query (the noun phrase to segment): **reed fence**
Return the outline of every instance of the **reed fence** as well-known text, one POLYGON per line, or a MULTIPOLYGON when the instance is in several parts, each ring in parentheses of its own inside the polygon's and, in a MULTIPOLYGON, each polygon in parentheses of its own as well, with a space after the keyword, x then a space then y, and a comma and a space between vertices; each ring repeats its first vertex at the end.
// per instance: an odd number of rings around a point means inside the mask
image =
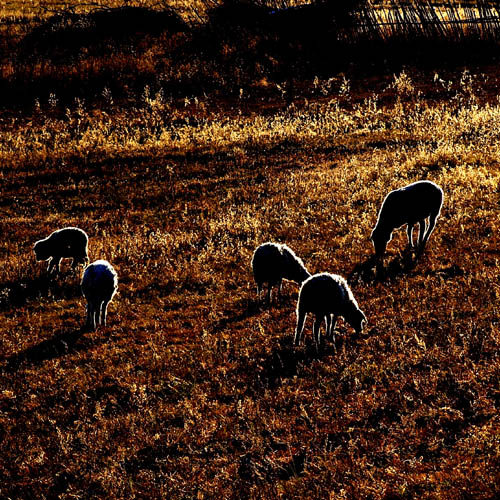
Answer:
POLYGON ((480 0, 473 4, 462 5, 455 2, 435 4, 414 1, 410 3, 402 4, 396 1, 381 9, 367 4, 356 13, 355 34, 359 37, 387 41, 394 39, 413 41, 417 39, 430 41, 438 39, 453 42, 458 42, 470 39, 499 42, 500 38, 500 13, 496 4, 480 0))

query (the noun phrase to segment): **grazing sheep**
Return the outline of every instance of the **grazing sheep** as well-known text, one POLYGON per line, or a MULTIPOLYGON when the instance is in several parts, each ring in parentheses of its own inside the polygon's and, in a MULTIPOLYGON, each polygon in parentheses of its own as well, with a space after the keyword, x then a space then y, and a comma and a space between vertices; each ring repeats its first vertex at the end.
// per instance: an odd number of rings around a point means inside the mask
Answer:
POLYGON ((88 303, 86 307, 87 317, 87 327, 95 329, 97 324, 106 325, 107 307, 117 290, 118 284, 117 274, 109 262, 102 260, 98 260, 86 267, 81 283, 82 292, 88 303))
POLYGON ((419 223, 419 233, 416 251, 417 255, 421 254, 435 226, 437 217, 439 216, 443 201, 443 191, 439 186, 430 181, 419 181, 390 192, 383 201, 376 224, 371 234, 371 239, 373 243, 377 260, 381 260, 388 243, 392 238, 393 230, 407 224, 407 235, 410 249, 414 249, 413 240, 413 229, 415 224, 419 223))
POLYGON ((312 276, 303 283, 299 293, 297 308, 297 322, 294 345, 300 344, 302 337, 305 318, 308 312, 313 313, 315 317, 313 328, 313 335, 317 350, 320 344, 320 328, 322 321, 326 319, 326 337, 335 344, 334 330, 338 316, 342 316, 345 320, 358 334, 362 332, 366 318, 360 309, 345 279, 338 275, 327 273, 320 273, 312 276))
POLYGON ((251 263, 255 281, 257 286, 257 295, 259 296, 263 288, 264 283, 268 284, 266 296, 267 303, 271 302, 272 286, 278 286, 278 296, 281 291, 281 285, 283 279, 294 281, 300 284, 310 276, 302 261, 287 245, 272 242, 268 242, 259 246, 254 252, 251 263))
POLYGON ((73 270, 80 263, 85 265, 88 260, 88 235, 82 230, 75 227, 66 227, 55 231, 46 238, 36 242, 33 248, 37 261, 49 260, 48 271, 49 273, 56 269, 58 273, 60 269, 60 262, 62 258, 73 258, 72 265, 73 270))

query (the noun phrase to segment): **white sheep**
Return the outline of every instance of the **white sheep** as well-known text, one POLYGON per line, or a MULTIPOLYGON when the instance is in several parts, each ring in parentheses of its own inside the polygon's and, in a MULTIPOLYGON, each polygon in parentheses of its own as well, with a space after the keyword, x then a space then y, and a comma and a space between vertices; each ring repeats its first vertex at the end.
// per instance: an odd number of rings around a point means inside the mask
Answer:
POLYGON ((82 230, 75 227, 67 227, 55 231, 46 238, 36 242, 33 248, 37 261, 49 260, 48 271, 50 273, 55 269, 60 271, 60 262, 62 258, 73 258, 72 265, 73 270, 79 264, 86 264, 88 261, 88 235, 82 230))
POLYGON ((313 334, 316 347, 319 350, 320 340, 320 327, 324 318, 326 321, 326 338, 332 340, 335 347, 335 338, 334 331, 338 316, 342 316, 347 323, 353 328, 357 334, 362 332, 366 318, 360 309, 345 279, 338 275, 327 273, 320 273, 312 276, 303 283, 299 293, 297 308, 297 323, 294 341, 294 345, 299 345, 302 339, 304 324, 307 313, 314 314, 313 334))
POLYGON ((97 324, 106 325, 107 307, 117 290, 118 284, 117 274, 109 262, 102 260, 97 260, 85 268, 81 283, 81 287, 83 295, 87 301, 86 311, 87 313, 87 327, 95 329, 97 324))
POLYGON ((299 284, 306 280, 310 275, 303 262, 287 245, 272 242, 268 242, 259 246, 254 252, 251 263, 254 277, 257 288, 257 295, 258 297, 263 289, 264 282, 268 284, 266 298, 269 304, 271 300, 272 287, 278 286, 278 295, 280 295, 282 282, 283 279, 294 281, 299 284))
POLYGON ((387 245, 392 238, 393 230, 407 224, 407 236, 410 249, 414 249, 413 238, 413 231, 415 224, 419 223, 419 233, 416 251, 417 255, 421 254, 434 228, 443 203, 443 191, 437 184, 426 180, 413 183, 399 189, 390 192, 385 198, 379 212, 377 222, 371 234, 371 239, 374 246, 376 258, 381 261, 387 245))

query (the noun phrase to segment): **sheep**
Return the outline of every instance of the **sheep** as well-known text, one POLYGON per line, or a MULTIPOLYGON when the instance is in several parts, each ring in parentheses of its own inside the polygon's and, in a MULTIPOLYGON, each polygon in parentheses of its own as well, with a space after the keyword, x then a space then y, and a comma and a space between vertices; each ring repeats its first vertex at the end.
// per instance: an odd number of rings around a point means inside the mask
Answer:
POLYGON ((322 321, 326 320, 326 338, 332 340, 336 350, 334 331, 338 316, 342 316, 347 323, 355 330, 356 334, 360 334, 363 330, 366 317, 359 307, 345 279, 339 275, 327 273, 320 273, 310 276, 301 286, 296 310, 297 316, 297 322, 294 340, 294 346, 299 345, 302 338, 305 319, 308 312, 315 315, 313 327, 313 333, 316 349, 319 350, 320 340, 320 328, 322 321))
POLYGON ((257 287, 257 296, 259 297, 265 282, 268 286, 266 296, 267 304, 271 302, 272 287, 277 286, 279 296, 281 292, 281 285, 283 279, 294 281, 299 284, 306 280, 310 275, 303 262, 287 245, 271 242, 266 242, 258 247, 254 252, 251 263, 255 282, 257 287))
POLYGON ((109 262, 102 260, 97 260, 85 268, 81 283, 81 287, 83 295, 87 301, 86 311, 87 315, 87 321, 86 325, 94 331, 97 323, 106 326, 107 307, 117 290, 118 284, 117 274, 109 262))
POLYGON ((374 246, 376 261, 381 261, 387 245, 392 238, 393 230, 407 224, 407 235, 410 250, 414 249, 413 238, 414 225, 419 223, 419 233, 416 253, 417 257, 422 253, 429 238, 436 225, 436 221, 440 213, 443 201, 443 191, 437 184, 426 180, 413 183, 399 189, 390 192, 385 198, 379 212, 377 222, 371 234, 371 240, 374 246))
POLYGON ((72 258, 72 270, 79 264, 85 265, 89 260, 88 255, 88 235, 82 230, 75 227, 66 227, 55 231, 46 238, 36 242, 33 248, 37 261, 49 260, 48 271, 50 273, 55 270, 60 272, 60 262, 62 258, 72 258))

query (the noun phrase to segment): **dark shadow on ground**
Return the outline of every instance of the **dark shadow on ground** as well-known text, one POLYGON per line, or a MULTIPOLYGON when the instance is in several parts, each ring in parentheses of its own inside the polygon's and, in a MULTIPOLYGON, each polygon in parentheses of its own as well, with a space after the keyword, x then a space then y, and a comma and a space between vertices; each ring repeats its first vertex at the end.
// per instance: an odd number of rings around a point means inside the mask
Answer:
POLYGON ((305 331, 303 343, 299 346, 293 346, 293 336, 286 336, 280 339, 279 346, 261 360, 259 364, 260 368, 257 373, 254 381, 253 388, 257 389, 262 387, 272 389, 279 385, 283 379, 291 378, 298 375, 301 366, 306 366, 317 360, 321 360, 328 356, 335 356, 344 348, 350 348, 356 345, 359 340, 369 338, 372 333, 368 331, 360 335, 348 332, 345 336, 342 332, 336 331, 336 336, 335 347, 331 341, 327 341, 322 331, 321 344, 319 350, 317 350, 310 331, 305 331))
POLYGON ((57 274, 50 274, 46 272, 30 277, 25 277, 17 281, 8 281, 0 284, 0 310, 6 310, 13 307, 21 307, 32 300, 43 297, 47 298, 50 297, 57 300, 73 298, 81 294, 79 283, 80 279, 80 267, 75 270, 70 270, 57 274))
POLYGON ((435 270, 430 270, 426 271, 425 276, 435 276, 440 277, 445 280, 452 279, 457 277, 461 277, 465 275, 465 271, 459 265, 453 264, 447 267, 435 270))
POLYGON ((414 255, 410 252, 406 252, 400 257, 396 257, 388 262, 387 266, 377 262, 373 255, 366 258, 363 262, 356 264, 352 271, 348 276, 347 280, 350 284, 363 283, 372 283, 383 282, 393 280, 408 274, 415 268, 419 260, 418 256, 414 255))
POLYGON ((221 319, 213 326, 214 330, 218 330, 223 329, 228 326, 259 314, 263 311, 266 306, 260 300, 251 298, 253 299, 243 299, 237 302, 234 310, 241 311, 233 315, 233 311, 226 311, 227 316, 221 319))
POLYGON ((213 325, 214 330, 222 329, 228 326, 258 315, 267 311, 289 307, 295 308, 298 294, 298 291, 285 291, 279 297, 275 291, 270 304, 267 302, 263 292, 258 298, 256 295, 250 298, 246 297, 237 301, 233 309, 224 311, 225 317, 222 318, 213 325))
MULTIPOLYGON (((90 330, 85 327, 75 330, 64 331, 57 333, 51 338, 43 341, 36 345, 32 346, 6 358, 0 367, 0 371, 11 373, 16 371, 24 366, 34 366, 39 365, 46 361, 69 354, 86 350, 95 345, 95 341, 88 338, 84 337, 84 333, 90 330)), ((107 340, 105 336, 100 342, 103 343, 107 340)))

